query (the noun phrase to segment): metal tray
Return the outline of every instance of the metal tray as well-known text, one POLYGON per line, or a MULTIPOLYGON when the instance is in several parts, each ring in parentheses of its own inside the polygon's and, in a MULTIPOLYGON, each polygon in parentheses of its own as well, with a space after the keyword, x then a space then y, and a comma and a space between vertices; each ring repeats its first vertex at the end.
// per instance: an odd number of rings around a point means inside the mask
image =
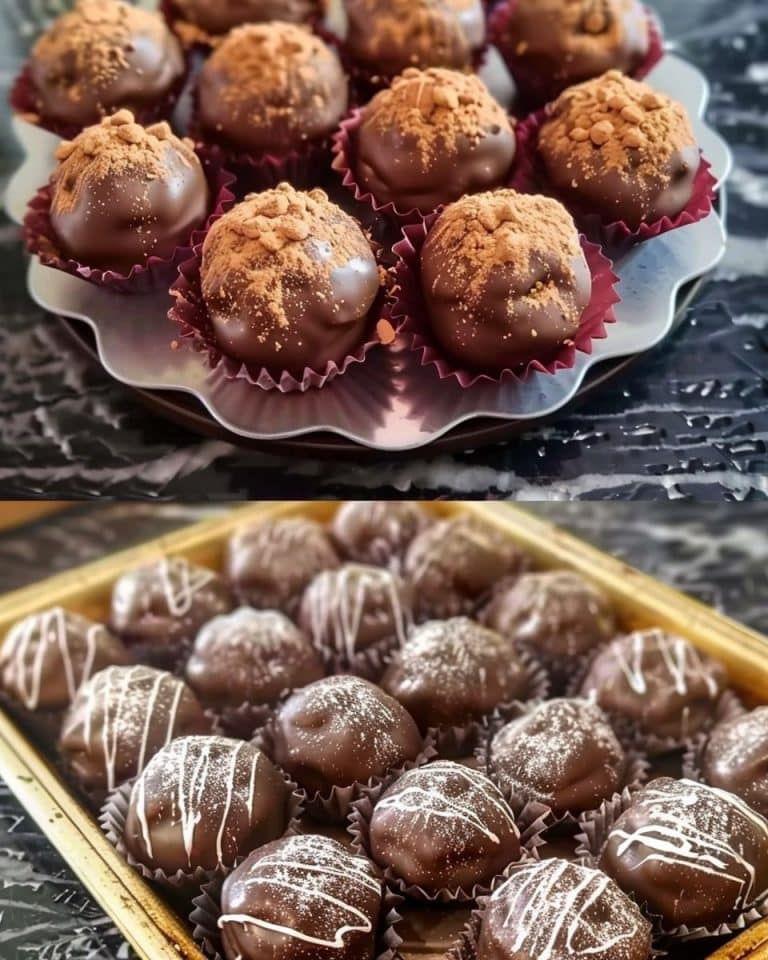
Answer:
MULTIPOLYGON (((452 379, 440 381, 432 368, 422 369, 404 342, 373 352, 366 363, 353 366, 347 374, 323 389, 288 395, 256 389, 244 381, 227 381, 217 371, 209 372, 198 355, 189 350, 171 351, 172 330, 165 319, 170 300, 165 293, 127 299, 32 261, 28 277, 29 294, 46 310, 86 325, 81 342, 94 344, 103 367, 117 380, 137 390, 141 398, 162 413, 201 432, 297 452, 348 452, 363 449, 389 453, 413 451, 428 446, 447 448, 471 446, 510 435, 554 415, 624 369, 627 361, 663 341, 680 321, 693 290, 691 284, 714 267, 724 254, 723 205, 705 220, 647 242, 617 262, 622 300, 606 339, 594 342, 592 355, 579 354, 574 367, 552 376, 536 374, 525 383, 479 384, 464 391, 452 379)), ((674 54, 667 54, 647 78, 649 83, 683 102, 691 115, 703 150, 721 186, 730 171, 731 157, 725 142, 703 120, 709 96, 708 82, 698 70, 674 54)), ((20 222, 28 199, 49 176, 56 137, 16 117, 12 125, 28 156, 9 186, 5 204, 11 217, 20 222)), ((490 64, 488 81, 495 90, 504 88, 497 59, 490 64)), ((341 190, 336 198, 348 205, 348 196, 341 190)))
MULTIPOLYGON (((42 755, 5 714, 0 711, 0 774, 143 960, 204 960, 191 939, 187 925, 149 885, 116 854, 87 810, 83 808, 42 755)), ((469 512, 496 526, 531 554, 538 567, 573 567, 598 584, 612 599, 625 629, 657 625, 683 635, 700 648, 718 656, 728 667, 732 683, 752 703, 768 702, 768 639, 746 628, 573 537, 521 509, 503 504, 437 503, 425 507, 440 516, 469 512)), ((336 508, 332 502, 253 505, 198 524, 0 598, 0 636, 18 619, 57 603, 97 619, 106 617, 112 583, 126 570, 164 554, 179 555, 216 569, 221 566, 224 544, 236 526, 257 518, 303 515, 327 522, 336 508)), ((459 911, 413 911, 406 915, 404 959, 439 960, 466 916, 459 911)), ((768 960, 768 921, 763 921, 709 955, 710 960, 768 960)), ((701 958, 707 945, 686 947, 674 960, 701 958)))

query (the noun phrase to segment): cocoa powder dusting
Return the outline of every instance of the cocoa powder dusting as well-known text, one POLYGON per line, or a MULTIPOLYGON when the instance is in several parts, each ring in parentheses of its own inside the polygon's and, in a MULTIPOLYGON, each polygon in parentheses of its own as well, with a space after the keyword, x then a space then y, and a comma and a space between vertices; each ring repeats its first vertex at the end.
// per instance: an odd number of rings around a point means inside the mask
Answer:
POLYGON ((409 68, 393 81, 391 87, 378 93, 365 109, 363 122, 381 130, 398 129, 416 145, 423 170, 429 169, 437 153, 457 154, 461 140, 476 144, 490 133, 497 134, 501 128, 511 131, 511 122, 500 105, 492 96, 483 82, 476 76, 442 68, 431 68, 424 70, 409 68))

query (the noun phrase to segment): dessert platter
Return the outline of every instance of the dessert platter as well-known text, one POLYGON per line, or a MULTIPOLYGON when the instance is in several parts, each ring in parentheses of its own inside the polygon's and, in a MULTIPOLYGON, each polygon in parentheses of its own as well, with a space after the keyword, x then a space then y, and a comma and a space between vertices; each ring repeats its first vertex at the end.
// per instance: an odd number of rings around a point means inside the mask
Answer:
POLYGON ((291 4, 290 21, 233 26, 207 4, 183 1, 116 15, 113 0, 83 0, 39 39, 12 92, 13 128, 27 155, 7 191, 6 208, 24 230, 31 254, 28 290, 39 305, 59 316, 111 374, 161 413, 202 432, 282 449, 404 451, 493 440, 552 416, 610 378, 675 330, 699 281, 724 255, 725 182, 731 163, 728 147, 706 121, 708 82, 696 68, 664 49, 660 26, 640 3, 611 4, 596 19, 568 20, 582 4, 507 0, 486 10, 480 0, 386 5, 377 0, 291 4), (56 64, 69 56, 82 75, 62 79, 56 64), (141 65, 124 56, 123 47, 141 50, 141 65))
POLYGON ((518 509, 496 505, 355 502, 247 507, 0 599, 0 772, 143 959, 326 960, 516 960, 520 957, 613 960, 765 958, 768 941, 768 787, 763 764, 768 738, 768 641, 518 509))

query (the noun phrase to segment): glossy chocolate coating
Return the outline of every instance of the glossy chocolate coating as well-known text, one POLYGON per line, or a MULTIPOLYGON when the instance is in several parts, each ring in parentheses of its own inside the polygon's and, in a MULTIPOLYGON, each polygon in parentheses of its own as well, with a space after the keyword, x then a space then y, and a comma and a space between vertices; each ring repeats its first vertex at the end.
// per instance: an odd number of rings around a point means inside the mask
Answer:
POLYGON ((714 708, 726 686, 727 678, 724 666, 692 646, 686 640, 652 629, 617 638, 599 653, 592 663, 580 687, 581 695, 592 698, 606 711, 637 725, 642 733, 681 744, 698 733, 708 729, 714 721, 714 708))
POLYGON ((348 108, 348 84, 337 54, 318 37, 302 26, 274 21, 267 24, 251 24, 236 28, 224 39, 204 65, 198 81, 198 119, 205 137, 230 148, 252 154, 285 154, 330 134, 348 108))
POLYGON ((515 134, 505 112, 478 78, 444 70, 414 71, 398 76, 392 87, 380 91, 363 109, 360 125, 356 132, 355 175, 360 186, 371 193, 379 204, 392 203, 400 211, 418 210, 427 213, 468 193, 474 193, 501 185, 509 175, 516 150, 515 134))
POLYGON ((714 728, 702 753, 700 766, 703 779, 712 786, 728 790, 739 796, 761 815, 768 818, 768 707, 764 706, 719 724, 714 728))
POLYGON ((4 693, 29 711, 66 709, 74 698, 80 686, 94 674, 110 665, 126 665, 130 658, 122 644, 101 624, 57 606, 30 616, 15 624, 7 633, 0 649, 0 685, 4 693))
POLYGON ((661 917, 666 930, 682 925, 711 929, 734 919, 768 892, 768 822, 733 794, 687 780, 659 778, 646 786, 613 825, 599 859, 599 866, 638 902, 646 904, 648 911, 661 917))
POLYGON ((333 786, 344 786, 378 777, 417 758, 423 747, 422 739, 412 717, 398 702, 368 681, 353 676, 335 676, 318 681, 293 694, 277 711, 272 731, 272 759, 310 793, 327 794, 333 786))
POLYGON ((351 561, 387 567, 397 572, 401 570, 406 550, 414 538, 432 522, 430 516, 420 504, 407 501, 349 501, 340 506, 331 524, 331 535, 341 556, 351 561))
POLYGON ((158 666, 170 667, 175 665, 193 641, 200 627, 215 616, 229 611, 232 607, 231 596, 222 579, 213 571, 193 564, 182 558, 165 558, 128 572, 119 578, 113 587, 110 618, 110 625, 130 650, 135 650, 144 660, 158 666))
POLYGON ((159 13, 151 12, 117 0, 80 0, 73 9, 61 15, 32 49, 29 64, 37 108, 43 118, 82 128, 96 122, 104 115, 120 108, 128 108, 140 115, 147 109, 160 105, 184 73, 184 61, 178 41, 168 29, 159 13))
POLYGON ((421 67, 438 66, 461 69, 470 67, 485 38, 485 17, 481 0, 344 0, 348 24, 345 49, 352 60, 374 77, 382 79, 391 78, 410 66, 421 67))
POLYGON ((512 9, 503 29, 495 39, 524 94, 532 81, 541 99, 551 99, 568 86, 598 76, 613 68, 629 74, 640 66, 649 49, 648 15, 638 0, 525 0, 504 0, 512 9))
POLYGON ((237 26, 254 22, 267 22, 275 20, 297 23, 306 23, 322 15, 322 5, 320 0, 174 0, 174 6, 184 20, 212 36, 222 36, 237 26))
POLYGON ((339 566, 339 559, 325 530, 316 522, 300 517, 269 520, 245 526, 234 533, 227 545, 225 559, 226 578, 242 603, 256 608, 281 610, 289 616, 297 614, 303 593, 314 576, 326 569, 331 569, 339 566))
POLYGON ((528 800, 546 804, 558 816, 568 813, 576 814, 597 808, 602 801, 620 792, 625 784, 626 759, 623 749, 602 711, 587 701, 575 699, 553 699, 539 704, 500 729, 491 740, 490 761, 496 782, 523 806, 528 800))
POLYGON ((475 612, 494 586, 507 577, 516 577, 527 566, 527 560, 514 543, 501 532, 472 518, 456 517, 433 524, 413 540, 406 554, 404 577, 413 585, 417 616, 421 619, 450 617, 475 612))
POLYGON ((497 787, 483 773, 450 761, 438 761, 405 773, 386 790, 376 803, 370 823, 370 848, 373 859, 408 885, 415 885, 432 894, 442 889, 470 891, 476 885, 486 885, 521 855, 520 837, 512 812, 497 787))
POLYGON ((236 708, 245 703, 273 705, 285 691, 319 680, 324 674, 321 661, 304 634, 281 611, 259 610, 243 607, 229 614, 218 616, 206 623, 199 632, 186 667, 186 680, 204 705, 216 708, 236 708))
POLYGON ((148 869, 164 871, 169 876, 179 871, 191 873, 198 868, 209 870, 233 866, 235 861, 255 848, 278 838, 287 826, 290 790, 281 774, 263 753, 248 742, 214 736, 195 736, 176 739, 152 758, 132 789, 123 838, 128 852, 148 869))
POLYGON ((334 570, 325 571, 313 579, 303 597, 298 621, 316 650, 322 655, 327 665, 343 670, 352 669, 358 661, 360 653, 374 651, 382 658, 388 651, 404 643, 412 621, 412 593, 410 587, 397 575, 383 568, 357 564, 345 564, 334 570))
POLYGON ((220 927, 225 960, 373 960, 375 943, 383 899, 382 884, 368 859, 354 855, 336 841, 317 835, 301 835, 282 839, 256 850, 226 879, 222 890, 220 927))
POLYGON ((529 678, 527 671, 501 636, 463 616, 444 621, 430 621, 413 630, 404 646, 396 652, 381 681, 382 687, 402 704, 415 719, 424 733, 431 727, 461 726, 484 717, 501 704, 524 698, 528 692, 529 678))
POLYGON ((554 857, 541 861, 529 860, 511 869, 509 878, 490 897, 482 914, 476 953, 477 960, 525 960, 547 956, 547 960, 647 960, 651 955, 652 928, 635 903, 629 899, 611 879, 599 871, 554 857))
POLYGON ((167 672, 139 665, 110 667, 96 674, 80 688, 65 718, 58 746, 74 779, 92 796, 97 797, 137 775, 157 752, 178 736, 210 733, 211 726, 194 694, 183 682, 167 672))

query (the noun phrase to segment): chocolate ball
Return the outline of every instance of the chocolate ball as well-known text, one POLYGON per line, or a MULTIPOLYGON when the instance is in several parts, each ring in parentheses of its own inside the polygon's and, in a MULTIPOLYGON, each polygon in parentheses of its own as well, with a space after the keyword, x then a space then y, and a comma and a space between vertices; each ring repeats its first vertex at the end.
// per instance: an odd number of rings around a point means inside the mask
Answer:
POLYGON ((650 39, 647 13, 639 0, 603 0, 598 4, 590 0, 504 0, 509 8, 502 30, 495 31, 494 40, 509 66, 523 94, 529 94, 532 86, 541 99, 551 99, 568 86, 596 77, 611 69, 630 74, 641 65, 649 51, 650 39))
POLYGON ((743 715, 720 723, 712 730, 701 757, 701 770, 703 778, 710 785, 733 792, 764 817, 768 819, 768 707, 759 707, 743 715))
POLYGON ((249 196, 214 223, 204 241, 200 273, 202 293, 216 342, 223 353, 243 363, 270 369, 276 377, 284 370, 299 378, 307 368, 323 372, 329 363, 339 364, 365 340, 372 308, 381 284, 376 258, 358 223, 333 203, 319 188, 303 193, 284 183, 275 189, 249 196))
POLYGON ((193 693, 182 681, 167 672, 140 665, 108 667, 96 674, 80 688, 65 717, 58 747, 73 777, 92 797, 97 798, 140 773, 154 755, 177 736, 210 733, 210 723, 193 693))
POLYGON ((210 871, 233 866, 236 860, 255 848, 278 838, 286 828, 289 815, 290 790, 281 774, 268 759, 250 743, 216 736, 189 736, 175 739, 152 758, 133 786, 125 822, 123 838, 127 851, 148 869, 164 871, 169 877, 179 871, 191 873, 198 869, 210 871))
POLYGON ((522 367, 534 360, 546 362, 574 340, 591 297, 591 276, 572 217, 556 199, 501 190, 464 197, 447 207, 429 231, 420 254, 421 286, 429 326, 440 347, 458 364, 491 373, 522 367))
POLYGON ((371 193, 379 204, 392 204, 402 212, 414 210, 427 213, 464 195, 500 186, 507 178, 515 155, 516 141, 512 125, 504 110, 477 76, 439 68, 420 70, 410 68, 394 80, 391 86, 381 91, 363 108, 360 125, 355 134, 354 171, 358 184, 371 193))
POLYGON ((136 123, 130 111, 122 110, 95 126, 87 128, 72 141, 60 143, 56 151, 57 165, 51 177, 50 223, 59 252, 86 265, 128 273, 134 265, 144 265, 149 257, 169 258, 177 248, 188 244, 194 230, 202 226, 209 212, 210 193, 203 169, 190 141, 176 138, 165 121, 146 128, 136 123))
POLYGON ((548 663, 572 666, 615 635, 615 617, 609 601, 603 592, 577 573, 565 570, 525 573, 517 581, 495 593, 484 616, 484 622, 518 646, 524 647, 548 663))
POLYGON ((225 560, 226 577, 241 602, 254 607, 279 610, 292 617, 297 614, 303 592, 315 575, 326 569, 339 566, 339 559, 325 530, 316 522, 300 517, 290 517, 284 519, 260 521, 241 528, 235 532, 227 544, 225 560))
POLYGON ((57 606, 25 618, 14 625, 7 633, 0 649, 0 686, 6 695, 29 711, 57 711, 67 709, 78 690, 92 675, 109 666, 128 664, 129 658, 124 647, 103 625, 57 606))
POLYGON ((500 635, 467 618, 459 617, 443 621, 430 621, 415 629, 403 647, 396 652, 381 681, 382 688, 402 703, 424 732, 433 727, 463 726, 471 722, 480 720, 500 705, 525 697, 529 692, 530 678, 526 669, 500 635))
POLYGON ((517 577, 527 564, 526 558, 512 541, 502 532, 471 517, 458 516, 435 523, 416 537, 409 548, 406 556, 404 576, 413 587, 417 614, 421 619, 448 617, 475 612, 497 583, 508 577, 517 577))
POLYGON ((727 677, 723 665, 695 648, 685 640, 656 629, 633 632, 616 639, 600 652, 593 661, 580 687, 581 695, 595 700, 604 711, 634 724, 645 737, 661 738, 672 746, 683 743, 693 736, 710 728, 714 720, 714 708, 726 687, 727 677))
POLYGON ((513 814, 497 787, 482 773, 452 761, 438 761, 405 773, 386 789, 375 805, 370 823, 369 843, 372 857, 381 866, 388 869, 406 885, 419 887, 433 897, 440 891, 461 889, 468 893, 477 885, 485 886, 521 855, 520 836, 513 814))
POLYGON ((430 516, 420 504, 407 501, 350 501, 341 505, 335 515, 331 525, 331 535, 341 555, 351 561, 382 566, 400 572, 407 548, 415 537, 432 523, 430 516))
POLYGON ((550 960, 571 960, 588 957, 592 960, 646 960, 651 956, 652 926, 642 915, 638 906, 623 893, 614 881, 599 871, 555 858, 541 861, 529 860, 512 867, 508 879, 491 894, 482 913, 476 953, 477 960, 505 960, 534 957, 550 960))
POLYGON ((316 834, 287 837, 256 850, 226 878, 222 889, 220 927, 225 960, 370 960, 374 955, 377 930, 383 907, 383 888, 373 866, 367 859, 354 855, 336 841, 316 834))
POLYGON ((596 214, 607 222, 624 221, 632 230, 665 217, 674 217, 684 210, 693 195, 694 183, 700 164, 700 151, 686 109, 675 100, 615 71, 611 71, 598 78, 568 89, 548 107, 548 118, 539 131, 538 150, 548 183, 562 201, 582 213, 596 214))
POLYGON ((311 794, 328 794, 333 787, 369 781, 416 759, 423 749, 423 742, 413 719, 400 704, 378 687, 361 678, 343 675, 323 679, 294 693, 277 711, 272 731, 272 759, 311 794))
POLYGON ((460 69, 469 69, 485 40, 485 16, 481 0, 344 0, 348 26, 345 47, 347 55, 361 68, 378 80, 392 77, 411 66, 420 67, 439 66, 460 69))
POLYGON ((328 667, 344 670, 355 668, 365 669, 365 654, 371 659, 368 665, 373 674, 387 652, 404 643, 412 621, 412 592, 400 577, 383 568, 357 564, 344 564, 336 569, 322 572, 315 577, 304 594, 298 622, 328 667))
POLYGON ((575 699, 552 699, 531 707, 529 711, 503 726, 490 741, 489 758, 495 781, 520 805, 533 801, 547 805, 555 815, 576 814, 595 809, 604 801, 623 790, 627 765, 624 751, 601 709, 586 701, 575 699))
POLYGON ((330 134, 347 110, 348 84, 336 52, 305 27, 282 22, 238 26, 224 38, 204 65, 198 81, 197 118, 204 137, 229 148, 254 154, 286 154, 303 147, 307 142, 320 140, 330 134))
POLYGON ((73 9, 64 12, 40 38, 32 49, 29 62, 30 77, 34 91, 35 106, 42 119, 76 127, 84 127, 97 122, 105 114, 125 107, 140 114, 160 108, 185 72, 184 61, 178 42, 168 29, 159 13, 114 0, 78 0, 73 9))
POLYGON ((295 687, 302 687, 325 675, 320 660, 305 636, 284 614, 274 610, 256 610, 244 607, 231 613, 216 617, 204 625, 198 634, 185 670, 186 680, 204 705, 220 710, 236 709, 244 704, 259 705, 274 705, 283 693, 295 687))
POLYGON ((174 24, 174 29, 184 38, 192 41, 218 39, 234 28, 249 23, 258 23, 276 20, 297 23, 307 23, 322 16, 322 0, 227 0, 220 2, 213 0, 173 0, 175 9, 181 19, 174 24))
POLYGON ((111 605, 110 625, 136 657, 158 666, 171 668, 178 663, 192 643, 200 627, 210 619, 232 609, 231 597, 222 579, 211 570, 192 564, 183 558, 171 557, 147 564, 123 574, 113 586, 111 605))
POLYGON ((660 917, 665 931, 681 926, 715 928, 734 919, 768 893, 768 822, 733 794, 685 779, 659 778, 648 784, 613 825, 599 859, 599 867, 651 913, 660 917))

